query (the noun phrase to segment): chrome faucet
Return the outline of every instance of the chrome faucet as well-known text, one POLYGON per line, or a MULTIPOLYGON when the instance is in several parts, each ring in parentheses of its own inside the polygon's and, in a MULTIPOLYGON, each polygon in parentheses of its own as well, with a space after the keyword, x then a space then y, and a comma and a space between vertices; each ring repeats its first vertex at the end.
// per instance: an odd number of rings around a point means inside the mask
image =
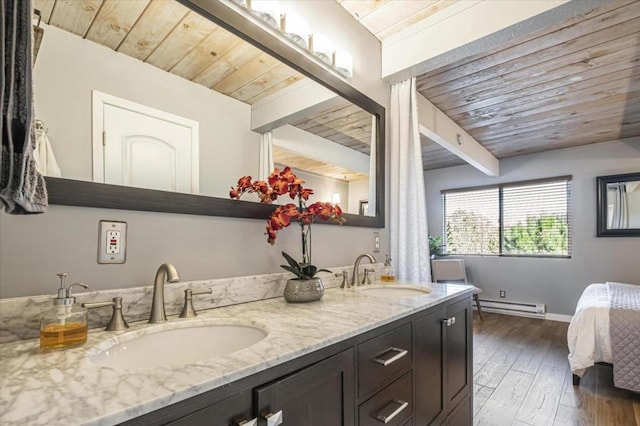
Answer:
POLYGON ((157 323, 164 322, 167 320, 166 316, 164 298, 164 289, 165 277, 168 283, 173 283, 178 282, 180 278, 173 264, 165 263, 158 268, 155 279, 149 323, 157 323))
POLYGON ((360 286, 359 265, 362 259, 366 257, 370 260, 370 263, 376 263, 376 260, 374 256, 368 253, 366 253, 358 256, 355 261, 353 269, 352 277, 351 282, 351 286, 360 286))

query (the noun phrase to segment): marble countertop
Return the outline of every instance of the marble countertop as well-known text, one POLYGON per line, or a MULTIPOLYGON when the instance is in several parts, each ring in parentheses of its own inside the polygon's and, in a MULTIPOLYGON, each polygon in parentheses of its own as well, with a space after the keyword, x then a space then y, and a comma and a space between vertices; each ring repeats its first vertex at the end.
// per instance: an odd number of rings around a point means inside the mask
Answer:
POLYGON ((378 327, 471 291, 471 286, 451 284, 428 284, 433 291, 429 294, 406 298, 385 298, 378 296, 369 296, 357 290, 335 288, 327 290, 322 300, 306 304, 288 304, 283 297, 201 311, 195 320, 210 319, 221 323, 252 324, 268 331, 268 337, 252 346, 230 354, 178 367, 131 370, 118 370, 93 364, 87 356, 100 348, 119 341, 119 336, 134 331, 153 327, 158 330, 172 328, 176 323, 194 320, 171 317, 167 323, 156 325, 140 322, 131 325, 129 330, 122 332, 91 331, 86 344, 80 347, 56 352, 40 353, 38 339, 0 344, 0 423, 5 426, 14 425, 110 425, 133 418, 218 387, 378 327))

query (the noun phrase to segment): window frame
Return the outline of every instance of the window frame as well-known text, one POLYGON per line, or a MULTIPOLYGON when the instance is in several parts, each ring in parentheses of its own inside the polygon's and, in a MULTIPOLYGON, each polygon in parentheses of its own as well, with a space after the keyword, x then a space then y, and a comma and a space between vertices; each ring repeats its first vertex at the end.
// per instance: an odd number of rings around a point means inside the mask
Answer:
POLYGON ((447 244, 446 231, 446 194, 492 189, 498 189, 498 203, 499 215, 498 219, 499 233, 499 254, 468 254, 446 253, 449 256, 478 256, 528 258, 542 258, 565 259, 571 259, 572 254, 571 186, 572 174, 552 177, 500 183, 496 184, 446 189, 441 190, 442 210, 442 228, 443 240, 446 248, 447 244), (567 233, 568 235, 567 248, 568 255, 509 254, 503 253, 504 233, 504 215, 503 188, 519 186, 527 186, 562 181, 566 181, 567 185, 567 233))

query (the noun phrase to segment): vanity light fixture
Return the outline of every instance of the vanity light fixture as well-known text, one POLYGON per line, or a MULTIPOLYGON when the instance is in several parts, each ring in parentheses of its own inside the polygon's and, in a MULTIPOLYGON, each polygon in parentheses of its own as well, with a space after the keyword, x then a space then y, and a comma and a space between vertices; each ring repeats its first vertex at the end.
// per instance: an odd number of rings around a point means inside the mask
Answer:
POLYGON ((254 24, 262 26, 281 41, 291 46, 331 71, 345 78, 350 78, 353 74, 353 58, 351 54, 343 49, 336 50, 334 44, 330 38, 320 33, 311 33, 308 22, 295 11, 284 11, 280 4, 277 0, 222 0, 221 3, 248 17, 254 24))

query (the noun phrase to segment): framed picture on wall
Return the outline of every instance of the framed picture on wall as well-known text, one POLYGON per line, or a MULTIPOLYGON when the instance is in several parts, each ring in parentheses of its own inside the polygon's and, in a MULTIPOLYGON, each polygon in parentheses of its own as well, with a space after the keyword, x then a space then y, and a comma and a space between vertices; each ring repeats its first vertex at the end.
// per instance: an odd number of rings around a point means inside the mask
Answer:
POLYGON ((367 215, 368 213, 368 200, 360 200, 359 203, 359 215, 367 215))

